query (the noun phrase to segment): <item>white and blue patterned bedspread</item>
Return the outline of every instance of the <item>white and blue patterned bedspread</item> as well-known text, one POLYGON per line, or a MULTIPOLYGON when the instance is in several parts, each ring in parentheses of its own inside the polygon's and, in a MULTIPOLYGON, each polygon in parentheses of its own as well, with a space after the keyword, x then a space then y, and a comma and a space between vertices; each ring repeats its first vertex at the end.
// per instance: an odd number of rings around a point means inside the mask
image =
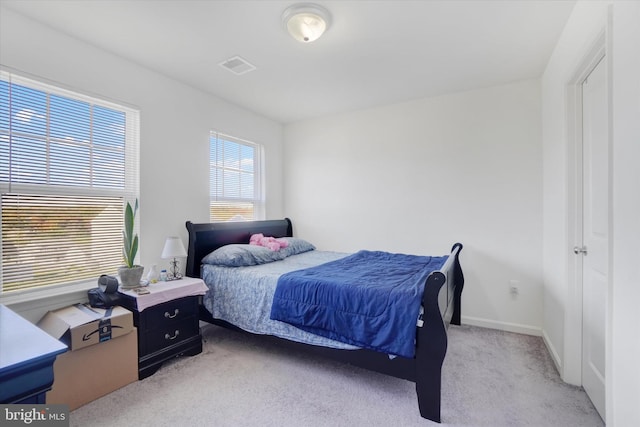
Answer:
POLYGON ((307 332, 286 323, 270 319, 273 298, 279 277, 285 273, 318 265, 345 257, 350 254, 343 253, 313 250, 286 258, 282 260, 260 265, 247 267, 225 267, 206 264, 202 266, 202 276, 209 289, 203 300, 204 305, 214 318, 223 320, 252 333, 278 336, 290 340, 309 344, 342 349, 353 349, 357 347, 307 332))

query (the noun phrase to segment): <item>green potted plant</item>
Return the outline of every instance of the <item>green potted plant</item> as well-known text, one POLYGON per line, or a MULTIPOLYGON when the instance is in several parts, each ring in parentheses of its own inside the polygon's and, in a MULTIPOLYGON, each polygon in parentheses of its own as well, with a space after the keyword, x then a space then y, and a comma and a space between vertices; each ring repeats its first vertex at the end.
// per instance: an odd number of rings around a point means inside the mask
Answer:
POLYGON ((134 222, 138 207, 138 200, 136 199, 134 208, 128 201, 125 210, 125 215, 124 222, 125 228, 123 231, 123 256, 125 265, 120 267, 118 271, 122 288, 127 289, 135 288, 140 286, 140 282, 143 273, 144 267, 134 264, 138 248, 138 234, 134 235, 134 222))

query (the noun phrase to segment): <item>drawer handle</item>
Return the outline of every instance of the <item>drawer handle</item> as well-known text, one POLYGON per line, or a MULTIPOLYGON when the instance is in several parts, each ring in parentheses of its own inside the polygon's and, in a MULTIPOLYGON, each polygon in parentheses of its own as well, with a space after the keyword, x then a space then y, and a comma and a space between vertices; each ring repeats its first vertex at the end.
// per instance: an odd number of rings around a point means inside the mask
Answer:
POLYGON ((165 318, 175 318, 179 313, 179 309, 176 308, 174 311, 174 313, 172 316, 169 312, 165 312, 164 315, 165 318))
POLYGON ((176 330, 173 336, 171 336, 167 333, 166 335, 165 333, 165 339, 169 340, 173 340, 177 338, 179 334, 179 330, 176 330))

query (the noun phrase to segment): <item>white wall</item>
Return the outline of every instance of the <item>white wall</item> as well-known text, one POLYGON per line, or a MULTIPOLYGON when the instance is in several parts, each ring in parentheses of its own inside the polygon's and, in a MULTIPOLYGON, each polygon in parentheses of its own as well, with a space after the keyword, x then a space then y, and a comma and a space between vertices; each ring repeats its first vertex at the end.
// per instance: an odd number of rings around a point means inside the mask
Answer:
POLYGON ((612 240, 610 301, 608 307, 606 381, 606 421, 608 425, 623 426, 640 425, 640 335, 638 331, 640 299, 640 223, 637 216, 640 211, 640 169, 637 164, 640 157, 640 54, 640 3, 633 1, 579 1, 576 6, 558 43, 542 79, 543 127, 544 201, 544 333, 548 344, 556 353, 563 378, 580 382, 580 360, 575 361, 575 337, 582 332, 574 327, 576 320, 571 318, 571 307, 576 304, 569 268, 569 252, 574 243, 567 239, 570 214, 567 201, 570 194, 571 169, 569 148, 566 89, 582 59, 602 31, 606 31, 607 45, 607 69, 611 102, 610 107, 612 147, 612 240))
POLYGON ((285 214, 293 219, 295 232, 323 249, 353 251, 363 248, 431 255, 446 253, 454 242, 461 241, 465 246, 461 256, 466 282, 463 298, 463 322, 539 335, 542 324, 542 240, 542 187, 540 89, 538 80, 529 80, 507 85, 431 98, 296 123, 285 127, 284 171, 285 178, 285 214), (519 281, 520 295, 513 299, 509 292, 509 280, 519 281))
MULTIPOLYGON (((266 150, 267 216, 273 218, 283 217, 282 170, 282 125, 175 81, 33 21, 2 6, 0 32, 0 62, 3 66, 83 92, 135 106, 141 110, 140 191, 140 263, 146 266, 167 263, 160 256, 165 238, 170 235, 178 235, 187 244, 185 221, 208 222, 209 178, 208 173, 208 134, 213 129, 262 144, 266 150)), ((32 320, 36 320, 50 305, 42 304, 34 313, 22 313, 32 320)), ((70 303, 68 299, 58 304, 63 305, 70 303)))
POLYGON ((610 380, 608 384, 608 409, 612 414, 606 418, 609 425, 640 425, 640 336, 638 326, 640 322, 640 219, 640 169, 638 165, 640 156, 640 2, 615 2, 612 12, 612 78, 613 180, 613 251, 612 274, 613 278, 610 335, 610 380))

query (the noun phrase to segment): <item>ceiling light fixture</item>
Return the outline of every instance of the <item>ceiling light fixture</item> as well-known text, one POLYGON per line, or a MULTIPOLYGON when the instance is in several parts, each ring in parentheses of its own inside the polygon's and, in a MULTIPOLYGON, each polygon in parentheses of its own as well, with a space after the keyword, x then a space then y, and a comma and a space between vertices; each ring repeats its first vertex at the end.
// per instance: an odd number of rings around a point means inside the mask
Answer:
POLYGON ((319 39, 329 26, 331 18, 329 11, 321 6, 314 4, 304 3, 291 6, 284 11, 282 17, 282 21, 286 29, 293 38, 304 43, 309 43, 319 39))

